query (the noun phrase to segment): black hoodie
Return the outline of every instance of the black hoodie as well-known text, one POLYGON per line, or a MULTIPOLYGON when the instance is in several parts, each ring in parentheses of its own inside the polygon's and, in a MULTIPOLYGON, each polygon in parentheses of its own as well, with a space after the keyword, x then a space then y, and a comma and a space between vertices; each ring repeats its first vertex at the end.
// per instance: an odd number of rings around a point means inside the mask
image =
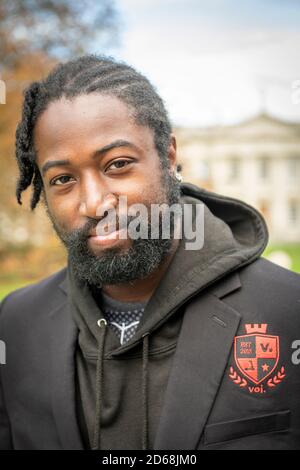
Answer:
POLYGON ((74 319, 79 329, 78 343, 76 355, 77 376, 77 408, 79 421, 86 448, 119 450, 140 449, 152 449, 157 429, 176 345, 187 303, 196 295, 201 295, 204 290, 223 277, 258 258, 267 245, 268 235, 266 225, 261 215, 252 207, 241 201, 216 194, 186 183, 181 185, 183 203, 204 204, 204 247, 199 250, 186 250, 184 237, 180 242, 179 246, 162 280, 147 304, 142 318, 134 337, 121 347, 116 335, 107 325, 104 316, 91 293, 89 287, 74 277, 70 263, 68 268, 69 295, 74 319))

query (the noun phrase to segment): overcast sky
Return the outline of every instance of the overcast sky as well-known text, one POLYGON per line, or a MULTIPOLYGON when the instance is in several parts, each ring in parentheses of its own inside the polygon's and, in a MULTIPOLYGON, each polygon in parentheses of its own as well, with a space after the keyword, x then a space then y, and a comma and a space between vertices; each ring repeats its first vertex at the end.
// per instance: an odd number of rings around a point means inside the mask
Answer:
POLYGON ((115 0, 121 21, 120 48, 113 51, 114 55, 125 60, 147 75, 166 102, 173 124, 191 126, 232 123, 253 115, 264 109, 276 116, 292 120, 300 120, 300 104, 292 104, 292 82, 300 78, 300 0, 115 0))

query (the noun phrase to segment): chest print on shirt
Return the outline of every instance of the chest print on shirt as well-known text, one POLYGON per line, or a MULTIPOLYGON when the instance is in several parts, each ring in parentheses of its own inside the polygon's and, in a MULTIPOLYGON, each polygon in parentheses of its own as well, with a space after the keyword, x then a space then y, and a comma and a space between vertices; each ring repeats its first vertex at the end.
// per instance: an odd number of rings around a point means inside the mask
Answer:
POLYGON ((267 324, 246 324, 245 327, 247 335, 237 336, 234 339, 234 349, 235 369, 232 365, 229 370, 229 377, 235 384, 251 393, 264 394, 271 389, 277 386, 285 378, 285 370, 284 366, 278 366, 280 355, 280 345, 279 336, 267 335, 267 324))
POLYGON ((120 340, 120 344, 122 345, 129 341, 135 334, 137 327, 139 324, 144 312, 144 308, 127 311, 116 311, 104 309, 106 319, 108 320, 109 324, 118 336, 120 340))

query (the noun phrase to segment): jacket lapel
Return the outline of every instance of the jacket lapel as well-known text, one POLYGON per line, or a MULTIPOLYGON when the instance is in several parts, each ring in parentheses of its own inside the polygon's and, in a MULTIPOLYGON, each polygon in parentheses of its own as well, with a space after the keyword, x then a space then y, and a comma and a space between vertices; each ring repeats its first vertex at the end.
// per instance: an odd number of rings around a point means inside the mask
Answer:
POLYGON ((185 312, 166 391, 163 408, 154 444, 154 449, 177 450, 196 449, 216 396, 226 367, 240 319, 240 314, 218 298, 235 289, 240 287, 239 276, 234 275, 223 283, 219 283, 214 293, 206 293, 191 302, 185 312))
POLYGON ((75 388, 75 350, 78 333, 77 328, 72 319, 69 304, 66 297, 66 301, 50 313, 51 326, 50 330, 51 338, 51 363, 52 385, 51 389, 52 399, 52 406, 59 436, 62 448, 69 450, 83 449, 83 445, 76 417, 75 388))

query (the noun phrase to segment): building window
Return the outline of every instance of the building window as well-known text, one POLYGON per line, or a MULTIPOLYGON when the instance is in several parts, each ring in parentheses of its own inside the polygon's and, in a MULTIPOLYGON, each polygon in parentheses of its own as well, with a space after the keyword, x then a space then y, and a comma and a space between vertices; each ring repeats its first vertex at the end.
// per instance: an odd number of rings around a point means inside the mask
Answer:
POLYGON ((261 157, 259 160, 258 164, 259 166, 259 177, 262 179, 266 179, 269 177, 270 169, 270 159, 267 157, 261 157))
POLYGON ((291 224, 292 225, 296 225, 300 220, 299 207, 299 203, 296 201, 293 200, 289 202, 289 220, 291 224))
POLYGON ((238 179, 240 175, 240 161, 238 158, 234 157, 229 160, 228 177, 228 179, 230 182, 238 180, 238 179))

